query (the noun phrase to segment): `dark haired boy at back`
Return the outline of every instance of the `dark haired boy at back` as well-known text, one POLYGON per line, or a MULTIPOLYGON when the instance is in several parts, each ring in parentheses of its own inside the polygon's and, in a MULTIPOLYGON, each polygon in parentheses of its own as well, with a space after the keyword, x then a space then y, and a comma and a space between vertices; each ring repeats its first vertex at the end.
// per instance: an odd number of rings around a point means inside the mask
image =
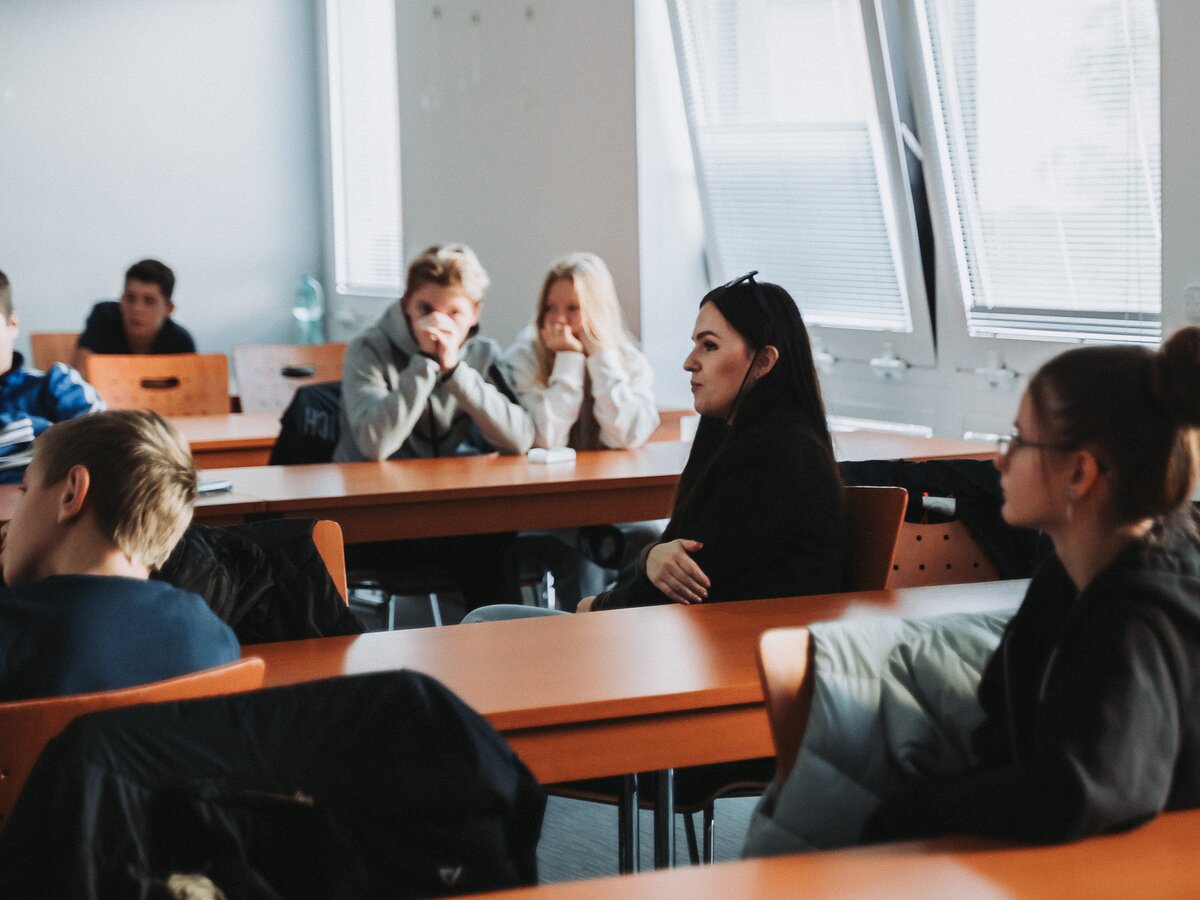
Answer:
POLYGON ((171 318, 175 305, 172 299, 175 286, 175 275, 171 269, 157 260, 145 259, 136 263, 126 271, 123 293, 118 301, 101 301, 94 306, 78 340, 74 363, 81 371, 85 370, 86 360, 92 354, 167 354, 196 352, 196 346, 189 332, 171 318))
POLYGON ((105 411, 53 426, 37 439, 11 520, 0 529, 0 564, 7 587, 0 589, 0 701, 118 689, 169 678, 238 660, 240 652, 236 637, 199 596, 147 578, 151 570, 163 564, 190 521, 198 480, 190 452, 172 425, 150 411, 105 411))
POLYGON ((24 467, 28 462, 33 439, 53 424, 104 409, 104 403, 77 370, 58 362, 45 372, 25 367, 23 355, 14 349, 19 333, 19 321, 13 305, 11 284, 4 273, 0 271, 0 484, 19 481, 24 467))

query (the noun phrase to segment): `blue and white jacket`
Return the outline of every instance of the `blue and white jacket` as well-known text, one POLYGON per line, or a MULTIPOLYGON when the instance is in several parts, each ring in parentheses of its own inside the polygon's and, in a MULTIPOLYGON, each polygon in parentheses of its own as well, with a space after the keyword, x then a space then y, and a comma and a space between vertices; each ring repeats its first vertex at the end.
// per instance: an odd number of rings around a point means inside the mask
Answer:
POLYGON ((19 481, 24 467, 29 463, 32 439, 53 424, 105 409, 105 404, 92 386, 85 381, 78 371, 62 363, 56 363, 46 372, 31 368, 24 368, 22 354, 14 352, 12 369, 0 376, 0 484, 19 481))

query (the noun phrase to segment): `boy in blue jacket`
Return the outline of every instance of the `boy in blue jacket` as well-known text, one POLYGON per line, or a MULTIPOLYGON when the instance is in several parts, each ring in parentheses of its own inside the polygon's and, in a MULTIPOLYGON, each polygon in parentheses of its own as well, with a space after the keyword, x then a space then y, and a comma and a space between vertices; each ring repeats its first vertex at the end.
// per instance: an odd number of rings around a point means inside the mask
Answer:
POLYGON ((18 318, 13 309, 11 283, 0 271, 0 483, 18 482, 29 460, 32 440, 52 424, 104 409, 105 405, 96 392, 74 368, 58 362, 46 372, 24 367, 23 355, 13 349, 19 332, 18 318))
POLYGON ((172 426, 154 412, 134 410, 104 411, 53 426, 38 438, 10 521, 0 528, 0 569, 7 587, 0 588, 0 701, 111 690, 165 679, 238 660, 241 650, 234 634, 198 595, 147 578, 151 570, 162 565, 190 522, 198 481, 189 449, 172 426))

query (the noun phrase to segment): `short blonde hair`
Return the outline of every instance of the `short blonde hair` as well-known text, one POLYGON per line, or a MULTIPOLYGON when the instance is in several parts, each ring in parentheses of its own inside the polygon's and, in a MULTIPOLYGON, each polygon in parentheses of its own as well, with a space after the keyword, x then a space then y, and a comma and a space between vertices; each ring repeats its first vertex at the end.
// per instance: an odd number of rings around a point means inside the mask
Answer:
POLYGON ((566 279, 571 281, 579 299, 582 331, 590 343, 601 349, 622 349, 626 343, 634 343, 633 338, 625 326, 612 275, 603 260, 592 252, 574 252, 555 260, 544 278, 537 305, 535 321, 538 333, 535 345, 541 383, 548 383, 553 368, 555 354, 547 349, 542 342, 540 331, 544 321, 550 288, 559 280, 566 279))
POLYGON ((490 283, 490 279, 475 253, 465 244, 432 245, 413 259, 408 268, 404 297, 409 297, 423 285, 432 283, 442 286, 457 286, 475 303, 481 303, 486 290, 490 283))
POLYGON ((148 410, 112 410, 91 414, 52 426, 36 439, 34 450, 46 486, 60 483, 77 464, 86 468, 91 476, 88 497, 100 530, 130 559, 157 569, 163 565, 190 522, 197 491, 197 474, 189 448, 175 428, 158 414, 148 410))

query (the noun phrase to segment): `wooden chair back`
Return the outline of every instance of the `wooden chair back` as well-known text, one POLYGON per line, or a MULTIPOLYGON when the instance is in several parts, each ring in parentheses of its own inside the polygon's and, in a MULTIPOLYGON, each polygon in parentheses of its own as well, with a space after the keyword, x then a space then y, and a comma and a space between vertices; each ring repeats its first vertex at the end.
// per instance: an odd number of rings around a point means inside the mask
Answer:
POLYGON ((900 532, 900 539, 887 586, 891 588, 979 582, 997 580, 1001 577, 992 560, 959 519, 940 524, 905 523, 900 532))
POLYGON ((877 590, 886 587, 893 565, 893 561, 907 503, 907 493, 905 489, 897 487, 851 486, 844 489, 851 555, 850 590, 877 590))
POLYGON ((282 412, 289 404, 297 388, 310 384, 342 380, 345 343, 327 343, 314 345, 241 345, 233 347, 233 357, 242 412, 282 412))
POLYGON ((254 690, 262 686, 266 664, 258 657, 249 657, 229 664, 145 685, 102 692, 0 703, 0 829, 5 826, 27 778, 46 744, 60 733, 77 717, 90 712, 139 704, 191 699, 254 690))
POLYGON ((348 603, 347 573, 345 560, 343 534, 339 524, 332 520, 318 520, 313 530, 312 539, 329 572, 330 576, 344 601, 348 603))
POLYGON ((47 370, 56 363, 60 362, 72 365, 80 332, 32 332, 30 336, 31 347, 34 367, 41 370, 47 370))
POLYGON ((116 409, 151 409, 165 416, 216 415, 230 413, 228 362, 225 354, 182 354, 138 355, 92 354, 87 361, 85 376, 110 407, 116 409))
POLYGON ((770 629, 760 636, 757 655, 758 668, 773 742, 776 752, 779 777, 785 781, 794 765, 804 734, 813 699, 814 679, 810 677, 812 670, 813 645, 807 628, 770 629))

